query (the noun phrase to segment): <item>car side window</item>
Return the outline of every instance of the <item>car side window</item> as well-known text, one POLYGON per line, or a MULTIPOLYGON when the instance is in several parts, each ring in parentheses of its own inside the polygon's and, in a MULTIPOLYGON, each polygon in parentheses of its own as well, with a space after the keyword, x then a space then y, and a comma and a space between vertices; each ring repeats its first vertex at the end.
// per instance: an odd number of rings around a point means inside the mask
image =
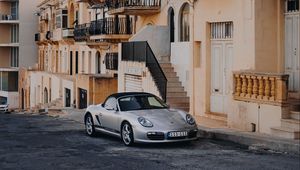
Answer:
POLYGON ((117 102, 116 98, 112 97, 111 97, 108 99, 107 100, 105 103, 104 108, 107 110, 117 110, 117 102))

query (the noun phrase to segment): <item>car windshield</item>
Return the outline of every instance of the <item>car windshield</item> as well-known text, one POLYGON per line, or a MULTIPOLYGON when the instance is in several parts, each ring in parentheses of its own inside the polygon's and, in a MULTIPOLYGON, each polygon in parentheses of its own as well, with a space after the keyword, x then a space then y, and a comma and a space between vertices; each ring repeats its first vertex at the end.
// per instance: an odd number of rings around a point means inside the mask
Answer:
POLYGON ((7 98, 5 97, 0 96, 0 105, 6 105, 7 103, 7 98))
POLYGON ((153 96, 140 95, 142 96, 133 96, 123 97, 119 99, 119 106, 121 111, 142 110, 155 109, 161 109, 168 108, 168 106, 161 100, 157 97, 153 96))

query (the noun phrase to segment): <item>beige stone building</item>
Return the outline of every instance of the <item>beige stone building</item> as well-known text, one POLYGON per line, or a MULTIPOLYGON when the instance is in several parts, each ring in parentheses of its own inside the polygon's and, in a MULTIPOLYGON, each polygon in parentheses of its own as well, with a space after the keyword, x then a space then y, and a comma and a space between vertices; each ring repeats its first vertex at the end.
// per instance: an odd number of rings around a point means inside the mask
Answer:
POLYGON ((79 108, 83 108, 90 104, 100 103, 102 99, 96 99, 101 94, 108 94, 114 91, 141 91, 154 93, 164 99, 172 107, 188 111, 201 121, 205 118, 213 119, 220 124, 245 131, 250 131, 275 135, 294 139, 300 137, 299 121, 300 117, 300 32, 299 0, 105 0, 46 0, 38 6, 38 10, 40 25, 36 41, 39 46, 39 71, 28 71, 29 82, 22 83, 31 90, 27 107, 32 108, 53 102, 60 103, 64 107, 68 107, 73 104, 79 108), (106 84, 94 84, 103 80, 113 81, 106 84), (110 91, 102 90, 109 86, 110 91), (100 90, 97 94, 95 87, 100 90))
POLYGON ((0 97, 1 103, 7 103, 10 109, 16 109, 19 107, 18 86, 18 74, 19 68, 26 67, 33 67, 37 60, 36 52, 37 48, 34 41, 34 35, 37 29, 37 20, 34 15, 35 7, 39 0, 0 0, 0 68, 0 97))
POLYGON ((152 0, 132 1, 121 0, 105 2, 109 8, 107 13, 111 15, 134 15, 136 34, 130 38, 129 43, 122 43, 119 48, 119 76, 118 87, 119 91, 146 91, 155 93, 165 99, 173 107, 188 110, 200 120, 204 118, 214 119, 229 127, 247 131, 251 131, 275 135, 290 138, 300 138, 300 65, 299 0, 185 0, 166 0, 158 1, 152 0))
MULTIPOLYGON (((131 30, 121 30, 118 35, 113 34, 116 30, 114 26, 115 18, 108 18, 102 19, 103 13, 98 6, 93 6, 84 2, 72 0, 46 0, 37 5, 37 16, 39 20, 39 29, 35 36, 35 40, 38 46, 38 69, 33 69, 23 70, 24 79, 21 83, 23 88, 31 93, 25 94, 22 101, 26 109, 51 109, 74 108, 85 109, 88 105, 101 103, 108 95, 117 91, 118 43, 128 39, 131 30), (100 26, 105 22, 105 26, 100 26)), ((125 18, 117 18, 120 22, 120 26, 125 26, 125 18)))

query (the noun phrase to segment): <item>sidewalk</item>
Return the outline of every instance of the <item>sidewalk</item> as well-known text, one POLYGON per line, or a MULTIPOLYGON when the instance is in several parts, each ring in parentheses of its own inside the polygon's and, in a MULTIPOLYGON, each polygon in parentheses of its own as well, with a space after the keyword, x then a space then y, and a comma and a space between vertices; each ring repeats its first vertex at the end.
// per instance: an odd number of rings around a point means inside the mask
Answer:
MULTIPOLYGON (((231 129, 226 127, 223 122, 203 117, 199 117, 201 118, 197 118, 199 123, 199 134, 200 138, 208 138, 212 139, 229 141, 243 145, 249 146, 249 149, 256 150, 267 150, 291 153, 300 154, 300 140, 293 140, 275 137, 270 135, 258 133, 248 132, 231 129)), ((85 110, 71 109, 63 110, 63 114, 60 114, 59 117, 75 121, 83 124, 85 110)))
POLYGON ((224 125, 223 122, 203 117, 198 118, 199 124, 198 129, 199 127, 199 133, 200 137, 205 138, 209 138, 218 140, 222 140, 229 141, 243 145, 249 146, 249 149, 258 150, 267 150, 283 152, 291 153, 300 154, 300 140, 285 139, 266 134, 251 132, 242 131, 234 129, 229 128, 224 125))

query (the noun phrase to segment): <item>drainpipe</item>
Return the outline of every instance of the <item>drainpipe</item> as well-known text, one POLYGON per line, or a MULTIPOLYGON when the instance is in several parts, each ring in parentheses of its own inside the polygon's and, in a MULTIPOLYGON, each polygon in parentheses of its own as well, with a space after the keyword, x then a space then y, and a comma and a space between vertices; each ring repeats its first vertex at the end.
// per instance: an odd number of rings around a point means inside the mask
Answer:
POLYGON ((192 90, 191 97, 192 99, 190 113, 195 116, 195 82, 194 78, 195 74, 194 67, 195 59, 194 44, 194 5, 196 0, 190 0, 190 18, 191 16, 190 22, 191 26, 190 24, 190 41, 192 44, 192 64, 191 66, 192 70, 192 74, 189 74, 193 76, 191 78, 192 86, 192 90))

